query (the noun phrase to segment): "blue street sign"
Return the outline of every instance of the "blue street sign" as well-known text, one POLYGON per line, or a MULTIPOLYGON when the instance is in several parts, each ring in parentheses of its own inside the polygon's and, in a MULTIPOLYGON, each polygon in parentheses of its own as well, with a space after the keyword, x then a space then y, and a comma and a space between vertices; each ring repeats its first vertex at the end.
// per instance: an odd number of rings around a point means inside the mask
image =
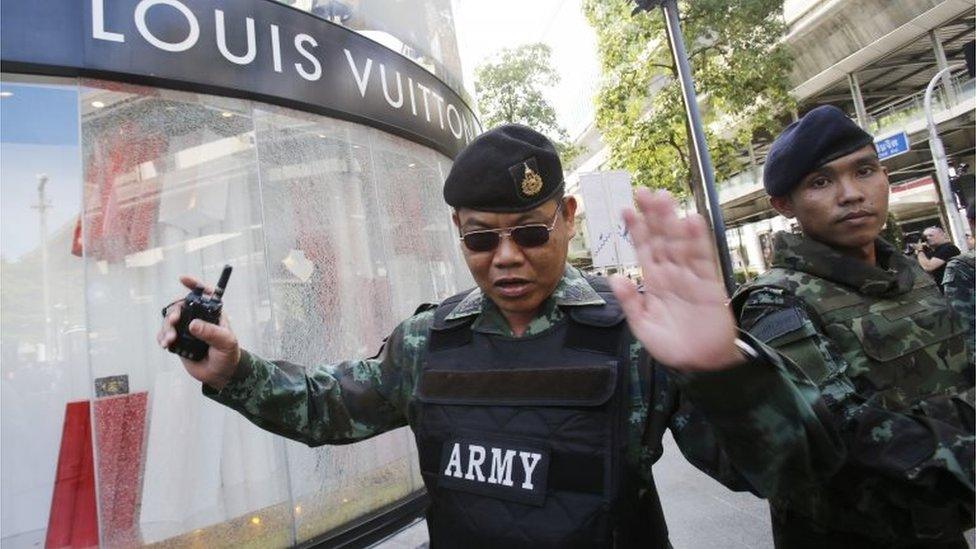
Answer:
POLYGON ((884 160, 904 153, 910 151, 910 143, 907 135, 904 131, 882 139, 875 142, 875 147, 880 160, 884 160))

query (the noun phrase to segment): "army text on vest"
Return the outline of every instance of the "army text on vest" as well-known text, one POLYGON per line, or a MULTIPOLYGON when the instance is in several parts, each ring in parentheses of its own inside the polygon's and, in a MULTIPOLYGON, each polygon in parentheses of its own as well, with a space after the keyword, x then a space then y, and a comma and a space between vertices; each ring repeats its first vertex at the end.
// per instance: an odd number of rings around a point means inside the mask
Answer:
MULTIPOLYGON (((410 420, 419 449, 421 471, 432 502, 427 517, 432 547, 503 547, 507 548, 624 547, 637 543, 638 521, 634 519, 637 498, 634 472, 624 464, 625 426, 623 399, 630 381, 626 371, 627 332, 620 307, 609 292, 600 292, 608 304, 566 307, 567 319, 541 334, 522 338, 509 338, 471 331, 472 317, 444 320, 466 294, 448 299, 438 307, 430 336, 428 356, 411 405, 410 420)), ((594 289, 607 291, 606 285, 591 279, 594 289)))

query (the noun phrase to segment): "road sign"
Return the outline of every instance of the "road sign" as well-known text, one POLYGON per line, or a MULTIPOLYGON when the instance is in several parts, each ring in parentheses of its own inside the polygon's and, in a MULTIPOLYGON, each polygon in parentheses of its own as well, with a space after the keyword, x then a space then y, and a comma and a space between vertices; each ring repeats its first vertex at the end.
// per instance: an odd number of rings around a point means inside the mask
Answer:
POLYGON ((910 143, 906 133, 903 131, 893 135, 875 141, 875 147, 880 160, 884 160, 910 151, 910 143))
POLYGON ((623 209, 633 207, 633 199, 630 174, 625 171, 608 171, 583 174, 580 180, 582 198, 585 209, 588 240, 594 267, 622 266, 636 264, 635 252, 626 232, 620 213, 623 209))

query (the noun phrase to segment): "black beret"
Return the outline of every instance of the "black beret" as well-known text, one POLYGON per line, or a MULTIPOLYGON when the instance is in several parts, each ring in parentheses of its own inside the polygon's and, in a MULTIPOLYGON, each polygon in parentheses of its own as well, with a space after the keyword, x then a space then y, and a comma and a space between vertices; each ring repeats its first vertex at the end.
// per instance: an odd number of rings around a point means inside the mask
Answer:
POLYGON ((821 166, 873 143, 874 138, 855 123, 842 110, 826 104, 811 110, 798 120, 790 124, 772 143, 764 166, 763 183, 767 194, 774 197, 786 195, 806 176, 821 166))
POLYGON ((480 135, 458 154, 446 179, 443 192, 445 201, 454 208, 468 208, 481 211, 507 213, 528 211, 559 195, 563 189, 563 175, 560 159, 553 143, 542 134, 525 126, 514 124, 506 124, 492 129, 480 135))

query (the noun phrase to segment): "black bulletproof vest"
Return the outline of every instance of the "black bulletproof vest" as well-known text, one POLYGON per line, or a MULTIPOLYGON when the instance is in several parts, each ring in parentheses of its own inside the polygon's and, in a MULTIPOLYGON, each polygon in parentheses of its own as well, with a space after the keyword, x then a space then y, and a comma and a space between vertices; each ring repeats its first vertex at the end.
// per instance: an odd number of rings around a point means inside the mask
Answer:
POLYGON ((431 501, 427 517, 432 548, 464 547, 540 548, 653 546, 658 544, 642 538, 652 526, 636 519, 637 485, 632 469, 623 462, 626 439, 626 398, 631 380, 625 368, 626 332, 623 313, 610 293, 602 293, 608 305, 567 307, 567 320, 541 334, 518 339, 472 332, 473 316, 452 321, 444 320, 466 294, 448 299, 438 307, 430 334, 428 355, 409 411, 420 457, 420 467, 431 501))

